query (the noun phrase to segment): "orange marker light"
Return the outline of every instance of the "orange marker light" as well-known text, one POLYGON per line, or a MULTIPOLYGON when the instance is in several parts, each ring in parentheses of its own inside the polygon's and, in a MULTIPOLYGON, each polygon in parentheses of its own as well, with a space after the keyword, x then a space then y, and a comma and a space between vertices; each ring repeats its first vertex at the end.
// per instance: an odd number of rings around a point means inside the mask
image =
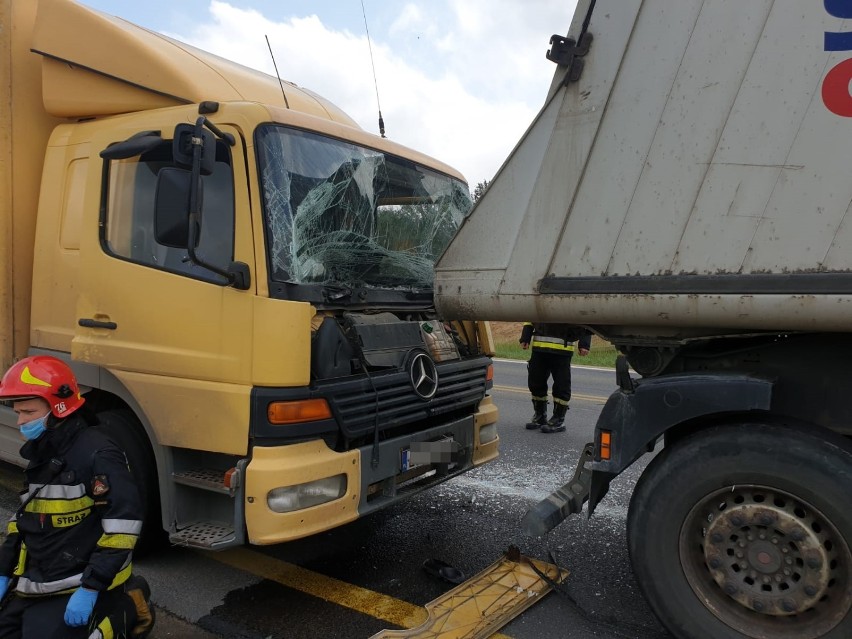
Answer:
POLYGON ((603 460, 610 460, 612 452, 612 435, 611 431, 600 431, 600 458, 603 460))
POLYGON ((489 364, 487 368, 486 377, 486 381, 489 382, 493 381, 494 372, 493 368, 493 364, 489 364))
POLYGON ((267 412, 269 422, 276 425, 299 423, 329 419, 333 416, 325 399, 310 399, 295 401, 269 403, 267 412))

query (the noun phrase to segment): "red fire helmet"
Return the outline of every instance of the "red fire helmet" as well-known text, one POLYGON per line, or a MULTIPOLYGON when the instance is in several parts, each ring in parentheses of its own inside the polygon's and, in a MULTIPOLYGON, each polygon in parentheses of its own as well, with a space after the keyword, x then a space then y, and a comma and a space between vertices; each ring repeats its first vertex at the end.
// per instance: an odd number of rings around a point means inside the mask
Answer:
POLYGON ((53 415, 59 418, 65 418, 79 408, 86 400, 81 396, 75 376, 69 367, 61 360, 51 356, 37 355, 20 360, 11 366, 0 381, 0 400, 12 401, 37 397, 47 400, 53 415))

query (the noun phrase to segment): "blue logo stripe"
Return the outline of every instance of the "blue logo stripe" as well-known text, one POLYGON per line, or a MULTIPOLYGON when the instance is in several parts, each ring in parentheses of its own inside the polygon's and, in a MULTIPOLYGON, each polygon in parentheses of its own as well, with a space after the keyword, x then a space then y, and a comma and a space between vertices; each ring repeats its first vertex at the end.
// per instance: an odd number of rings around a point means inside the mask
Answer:
POLYGON ((852 0, 824 0, 825 10, 832 16, 840 18, 852 18, 852 0))
POLYGON ((824 40, 824 49, 827 51, 848 51, 852 50, 852 32, 841 33, 831 32, 826 32, 824 40))

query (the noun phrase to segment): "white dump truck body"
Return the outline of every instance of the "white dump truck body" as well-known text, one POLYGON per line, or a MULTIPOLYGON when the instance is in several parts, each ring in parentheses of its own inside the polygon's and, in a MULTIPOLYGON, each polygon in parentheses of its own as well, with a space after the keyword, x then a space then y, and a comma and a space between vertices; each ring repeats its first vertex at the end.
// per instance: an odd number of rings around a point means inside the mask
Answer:
MULTIPOLYGON (((769 330, 852 331, 852 99, 849 95, 850 52, 845 49, 852 27, 850 2, 781 0, 597 0, 587 26, 593 38, 578 81, 562 83, 567 67, 559 66, 545 104, 438 263, 435 290, 441 313, 453 317, 566 322, 595 326, 603 334, 680 337, 769 330)), ((579 39, 591 2, 580 0, 568 37, 579 39)))
POLYGON ((528 511, 522 523, 527 534, 544 534, 570 514, 595 510, 615 478, 650 451, 657 451, 641 471, 628 506, 626 529, 633 576, 658 619, 676 639, 836 639, 852 637, 852 446, 852 405, 840 390, 852 386, 852 175, 852 0, 580 0, 568 38, 553 36, 549 56, 560 64, 543 108, 438 262, 434 293, 443 316, 581 324, 591 328, 617 345, 616 382, 570 480, 528 511))

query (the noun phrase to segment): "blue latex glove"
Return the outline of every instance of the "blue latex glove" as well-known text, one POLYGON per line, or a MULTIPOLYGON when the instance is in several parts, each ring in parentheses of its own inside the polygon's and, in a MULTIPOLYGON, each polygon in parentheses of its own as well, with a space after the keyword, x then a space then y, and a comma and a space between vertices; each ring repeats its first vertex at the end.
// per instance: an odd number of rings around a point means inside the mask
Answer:
POLYGON ((69 626, 74 627, 83 626, 89 621, 98 596, 98 591, 88 589, 81 587, 73 593, 68 602, 64 616, 65 623, 69 626))
POLYGON ((8 589, 10 582, 10 577, 4 576, 0 576, 0 600, 4 597, 8 589))

